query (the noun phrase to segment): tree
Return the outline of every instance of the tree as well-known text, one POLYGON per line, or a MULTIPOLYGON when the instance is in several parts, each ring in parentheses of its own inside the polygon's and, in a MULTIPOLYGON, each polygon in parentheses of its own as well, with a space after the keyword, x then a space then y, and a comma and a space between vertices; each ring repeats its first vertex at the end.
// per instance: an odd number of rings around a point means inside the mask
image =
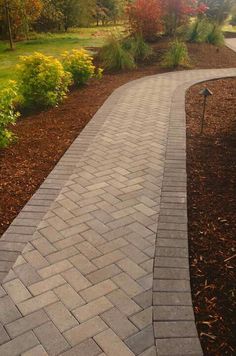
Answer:
POLYGON ((162 9, 164 16, 165 31, 167 35, 175 36, 178 28, 179 27, 184 24, 187 23, 190 17, 193 16, 204 13, 207 9, 205 4, 199 3, 195 0, 162 0, 162 9))
POLYGON ((8 32, 10 23, 10 29, 12 33, 13 38, 27 37, 30 27, 35 20, 39 17, 42 9, 42 4, 41 0, 3 0, 4 7, 3 5, 2 19, 3 23, 8 24, 8 32))
POLYGON ((232 8, 235 4, 235 0, 203 0, 203 1, 207 8, 206 12, 206 16, 211 20, 215 22, 220 25, 222 25, 229 15, 232 8))
POLYGON ((161 18, 162 12, 161 4, 160 0, 136 0, 134 3, 128 6, 127 10, 131 33, 141 35, 144 39, 148 40, 152 40, 156 35, 162 28, 162 22, 161 18))
POLYGON ((5 7, 6 17, 8 32, 10 47, 11 51, 12 50, 14 49, 13 42, 12 34, 11 23, 10 15, 9 6, 8 0, 5 0, 5 4, 4 2, 5 7))

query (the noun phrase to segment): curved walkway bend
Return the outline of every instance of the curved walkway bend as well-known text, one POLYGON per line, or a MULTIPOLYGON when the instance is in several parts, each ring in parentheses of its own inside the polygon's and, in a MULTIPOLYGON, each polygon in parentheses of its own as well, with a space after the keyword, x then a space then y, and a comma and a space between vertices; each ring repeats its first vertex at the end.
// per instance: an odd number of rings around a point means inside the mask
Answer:
POLYGON ((72 145, 35 195, 12 224, 0 242, 0 249, 13 254, 12 259, 25 247, 0 287, 0 355, 6 356, 23 355, 129 356, 136 355, 148 356, 163 355, 202 355, 194 320, 189 279, 186 191, 186 131, 184 101, 186 89, 195 83, 215 78, 236 76, 236 69, 221 69, 174 72, 149 77, 132 82, 116 90, 101 108, 72 145))

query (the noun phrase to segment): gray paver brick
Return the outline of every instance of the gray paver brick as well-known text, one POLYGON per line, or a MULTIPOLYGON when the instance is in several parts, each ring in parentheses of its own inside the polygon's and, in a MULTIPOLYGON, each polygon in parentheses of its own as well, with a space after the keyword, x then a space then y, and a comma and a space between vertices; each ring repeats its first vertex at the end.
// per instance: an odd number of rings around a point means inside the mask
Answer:
POLYGON ((112 277, 122 272, 120 268, 116 265, 115 264, 111 264, 111 265, 105 267, 97 270, 96 271, 89 274, 86 277, 91 283, 96 284, 112 277))
POLYGON ((37 346, 33 348, 28 351, 24 352, 21 356, 48 356, 48 354, 42 346, 43 345, 37 345, 37 346))
POLYGON ((33 333, 33 332, 30 331, 13 339, 6 343, 1 346, 0 347, 0 354, 6 356, 17 356, 19 355, 38 344, 39 342, 33 333))
POLYGON ((94 341, 93 339, 89 339, 79 344, 62 354, 60 355, 65 356, 95 356, 99 355, 100 356, 102 350, 99 347, 94 341))
POLYGON ((129 349, 120 339, 111 329, 108 329, 94 337, 95 340, 100 347, 104 350, 106 355, 109 356, 121 356, 119 355, 126 356, 134 356, 134 353, 129 350, 129 349))
POLYGON ((7 332, 8 332, 11 337, 12 338, 31 330, 38 326, 39 326, 49 321, 49 319, 47 315, 43 310, 40 310, 35 312, 17 320, 6 325, 7 332))
POLYGON ((115 333, 115 334, 119 336, 122 340, 137 332, 138 330, 133 323, 130 322, 125 315, 120 312, 117 308, 112 308, 101 315, 102 318, 109 326, 115 333))
POLYGON ((159 322, 154 322, 154 332, 155 336, 157 339, 162 338, 167 338, 188 337, 197 337, 197 332, 195 324, 193 321, 157 321, 159 322))
POLYGON ((128 316, 133 314, 137 312, 141 309, 138 304, 137 304, 125 293, 120 289, 118 289, 114 291, 107 295, 107 297, 112 303, 114 305, 124 314, 128 316))
POLYGON ((197 356, 203 356, 199 340, 198 338, 174 338, 168 339, 170 338, 166 339, 157 339, 156 342, 157 349, 158 355, 163 356, 167 356, 171 355, 176 356, 188 355, 197 356))
POLYGON ((34 329, 34 332, 37 337, 45 349, 49 354, 50 355, 58 355, 69 348, 70 347, 68 343, 63 336, 59 331, 54 325, 51 321, 47 323, 34 329))
POLYGON ((21 317, 21 315, 16 307, 8 295, 1 297, 0 300, 0 322, 4 325, 13 321, 21 317))
POLYGON ((153 327, 151 325, 140 331, 136 334, 132 336, 125 340, 125 342, 130 349, 132 350, 135 355, 138 355, 143 352, 147 349, 154 345, 153 327))

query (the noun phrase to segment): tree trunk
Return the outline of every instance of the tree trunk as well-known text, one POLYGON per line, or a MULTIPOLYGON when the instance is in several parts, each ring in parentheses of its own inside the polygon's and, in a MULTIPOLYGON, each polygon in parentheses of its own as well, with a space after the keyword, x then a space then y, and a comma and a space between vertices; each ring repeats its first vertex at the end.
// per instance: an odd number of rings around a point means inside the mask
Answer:
POLYGON ((9 5, 7 0, 5 0, 5 7, 6 15, 7 23, 8 31, 9 39, 10 49, 13 50, 14 48, 12 36, 11 25, 11 23, 9 9, 9 5))

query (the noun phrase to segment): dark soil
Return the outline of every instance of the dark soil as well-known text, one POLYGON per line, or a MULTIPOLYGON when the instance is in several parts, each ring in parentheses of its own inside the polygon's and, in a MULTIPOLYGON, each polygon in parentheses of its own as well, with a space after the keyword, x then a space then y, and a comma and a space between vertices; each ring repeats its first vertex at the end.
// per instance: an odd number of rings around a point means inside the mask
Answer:
POLYGON ((187 116, 187 159, 188 181, 188 204, 191 272, 191 277, 193 301, 198 330, 205 355, 213 356, 236 355, 236 239, 236 107, 236 78, 212 81, 194 86, 188 91, 186 104, 187 116), (202 113, 203 99, 199 92, 205 85, 213 92, 213 96, 208 99, 204 131, 203 136, 199 135, 202 113))
MULTIPOLYGON (((167 47, 167 40, 162 40, 154 45, 154 55, 151 61, 142 65, 136 70, 127 73, 105 74, 101 81, 91 81, 87 86, 82 89, 72 91, 68 98, 60 106, 29 117, 22 118, 13 129, 18 138, 17 142, 7 149, 0 151, 0 235, 4 232, 19 212, 50 172, 66 150, 107 98, 115 89, 123 84, 135 79, 145 76, 164 72, 160 65, 160 61, 163 54, 167 47)), ((189 44, 189 51, 193 64, 193 68, 209 68, 236 67, 236 53, 225 47, 218 49, 210 45, 199 45, 189 44)))

